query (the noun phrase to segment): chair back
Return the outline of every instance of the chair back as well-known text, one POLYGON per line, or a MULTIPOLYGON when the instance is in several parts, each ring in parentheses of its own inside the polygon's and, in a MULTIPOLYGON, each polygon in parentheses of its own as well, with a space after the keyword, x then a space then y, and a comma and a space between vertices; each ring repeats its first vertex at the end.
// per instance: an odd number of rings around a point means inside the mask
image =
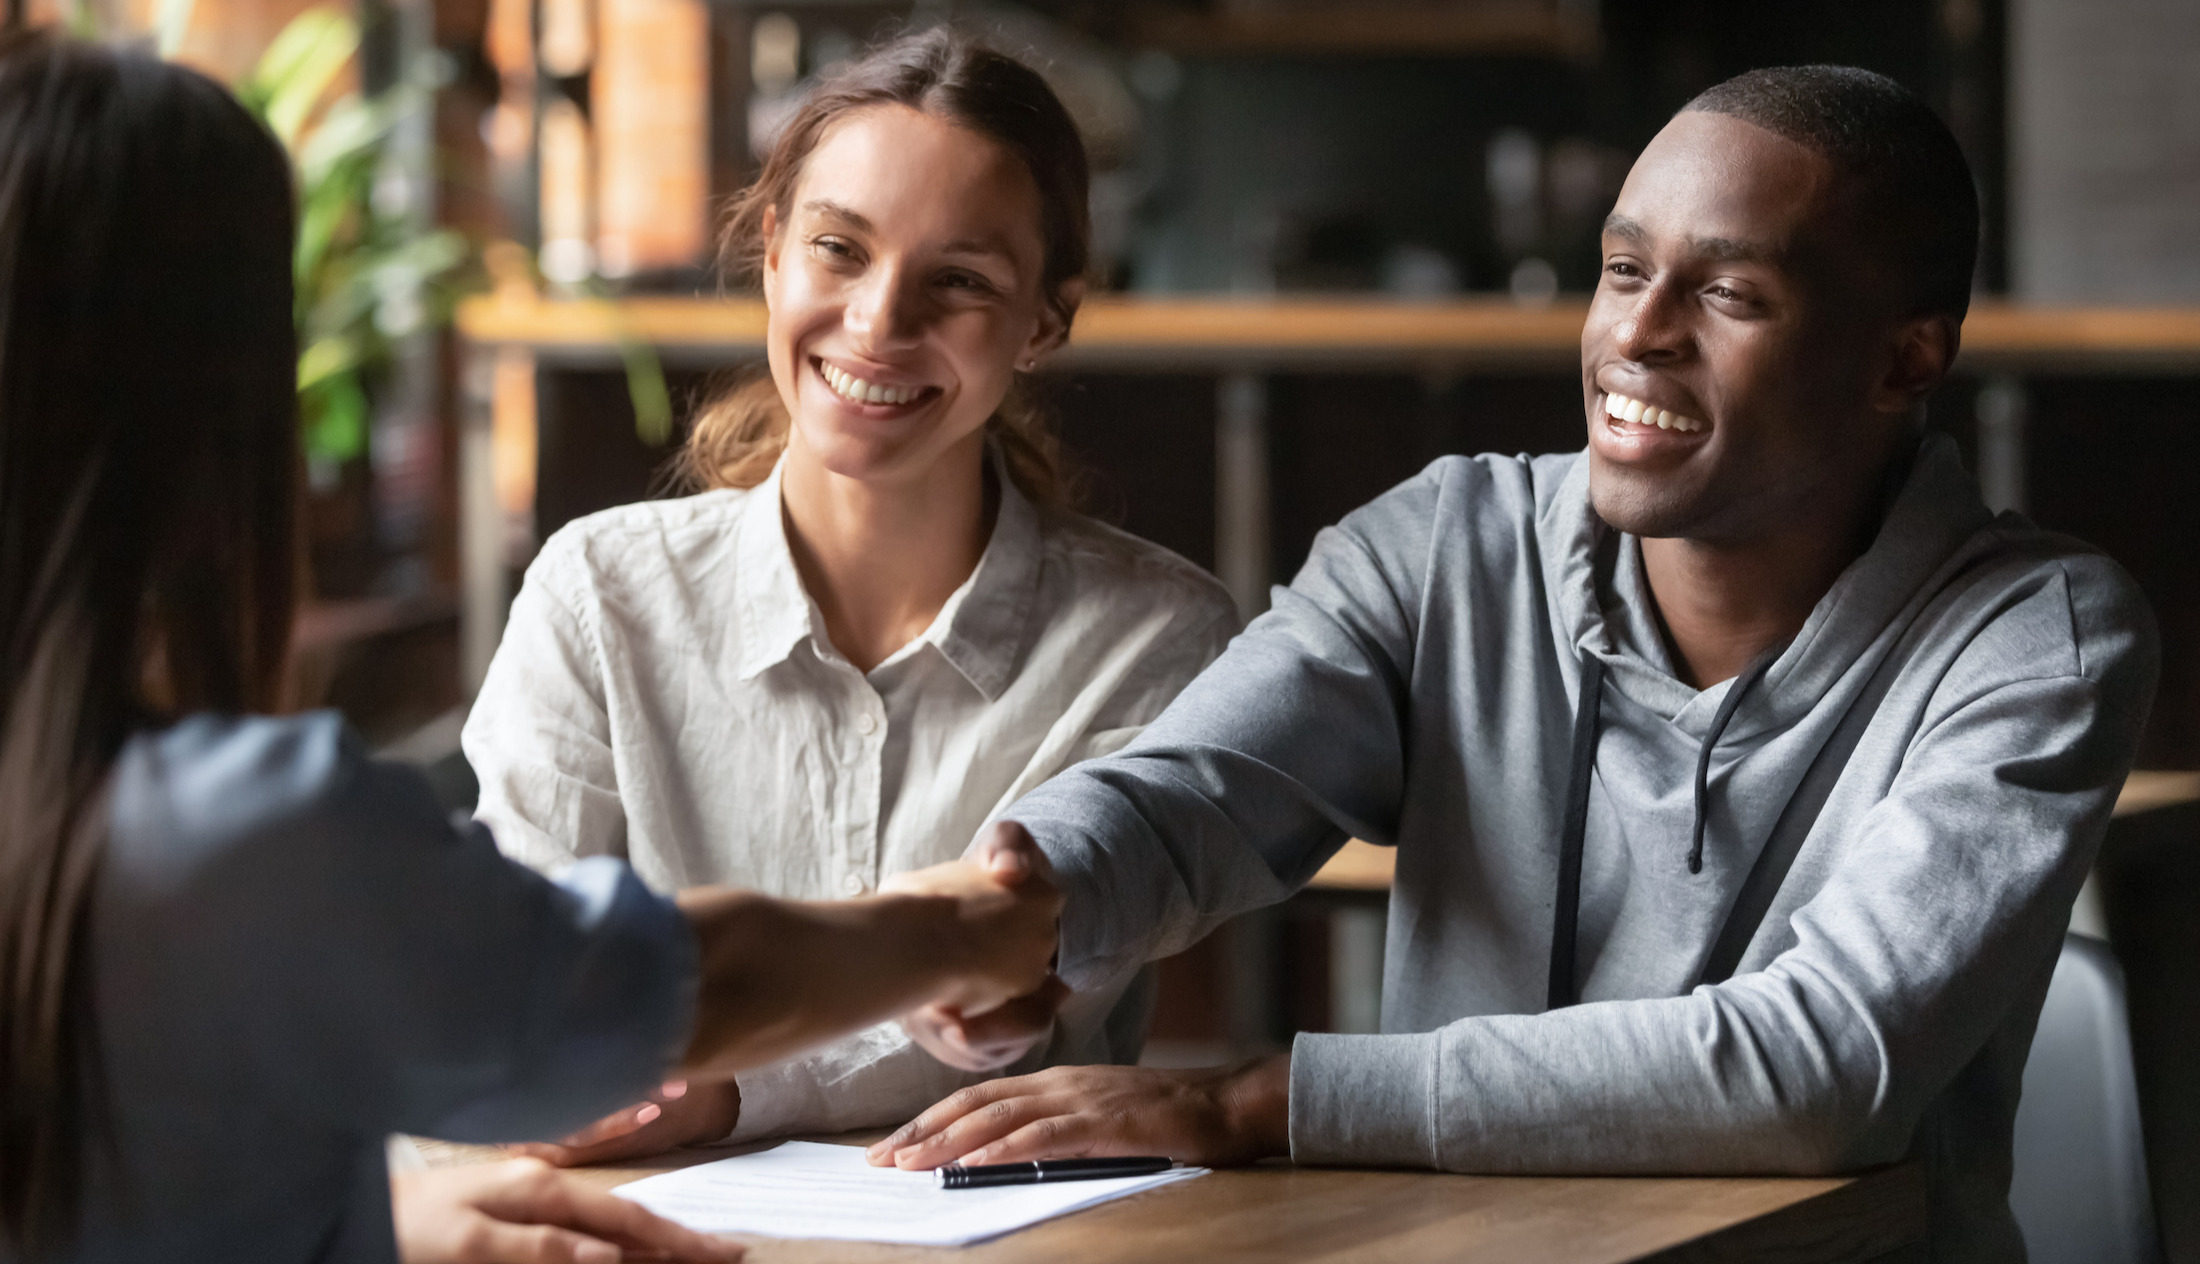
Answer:
POLYGON ((2014 1168, 2009 1202, 2022 1230, 2032 1264, 2157 1264, 2160 1254, 2149 1190, 2121 969, 2104 941, 2074 933, 2067 935, 2039 1021, 2024 1074, 2022 1097, 2015 1124, 2014 1168))

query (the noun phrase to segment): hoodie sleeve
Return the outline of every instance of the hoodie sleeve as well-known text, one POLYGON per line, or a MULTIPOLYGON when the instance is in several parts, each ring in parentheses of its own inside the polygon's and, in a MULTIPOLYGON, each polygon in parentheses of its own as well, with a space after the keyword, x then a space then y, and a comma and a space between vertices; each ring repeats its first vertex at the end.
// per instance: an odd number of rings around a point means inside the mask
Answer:
MULTIPOLYGON (((2040 620, 2008 619, 1988 629, 1956 660, 1914 739, 1881 757, 1900 762, 1887 794, 1833 838, 1829 880, 1788 918, 1794 942, 1760 968, 1680 997, 1586 1004, 1542 1015, 1476 1017, 1408 1036, 1301 1035, 1294 1050, 1290 1107, 1293 1156, 1303 1162, 1413 1165, 1485 1173, 1825 1173, 1900 1158, 1926 1109, 2021 1008, 2043 994, 2068 915, 2133 757, 2157 668, 2151 622, 2133 594, 2120 615, 2043 646, 2040 620), (2044 659, 2069 671, 2026 677, 2044 659)), ((2069 591, 2056 584, 2041 599, 2071 611, 2069 591)))
POLYGON ((1053 862, 1066 893, 1059 972, 1077 990, 1107 985, 1153 958, 1181 950, 1238 912, 1279 902, 1308 880, 1351 834, 1381 842, 1393 838, 1404 778, 1403 728, 1414 641, 1414 613, 1442 475, 1436 466, 1318 535, 1308 561, 1291 586, 1274 589, 1273 604, 1125 750, 1074 767, 1021 799, 1005 816, 1025 824, 1053 862))

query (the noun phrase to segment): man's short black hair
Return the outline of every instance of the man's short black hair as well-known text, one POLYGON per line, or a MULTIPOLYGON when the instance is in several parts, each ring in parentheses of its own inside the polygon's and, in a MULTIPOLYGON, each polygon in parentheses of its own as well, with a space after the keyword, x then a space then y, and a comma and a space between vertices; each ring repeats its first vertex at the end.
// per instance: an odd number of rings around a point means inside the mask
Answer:
POLYGON ((1709 111, 1740 119, 1824 154, 1840 174, 1863 181, 1861 204, 1869 221, 1888 230, 1884 237, 1897 273, 1908 280, 1917 312, 1946 312, 1960 321, 1967 311, 1979 241, 1979 200, 1968 163, 1951 131, 1923 100, 1887 76, 1852 67, 1813 65, 1752 70, 1706 90, 1684 107, 1684 111, 1709 111))

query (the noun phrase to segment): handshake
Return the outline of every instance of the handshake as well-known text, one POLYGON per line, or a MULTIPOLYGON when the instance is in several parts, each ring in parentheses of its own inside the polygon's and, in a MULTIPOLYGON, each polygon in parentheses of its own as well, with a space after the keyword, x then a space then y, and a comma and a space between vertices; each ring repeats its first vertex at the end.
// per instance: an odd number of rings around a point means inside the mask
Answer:
MULTIPOLYGON (((1043 908, 1048 922, 1044 958, 1033 973, 1028 960, 1017 959, 1027 972, 1004 980, 1010 991, 943 996, 902 1016, 901 1025, 913 1041, 943 1063, 967 1071, 989 1071, 1014 1063, 1049 1034, 1056 1010, 1069 992, 1052 970, 1061 899, 1045 857, 1021 825, 1002 821, 992 826, 960 861, 892 877, 881 885, 881 894, 953 895, 967 900, 971 913, 983 917, 989 901, 1009 901, 1025 916, 1043 908)), ((1003 948, 1011 953, 1028 947, 1021 943, 1003 948)), ((1009 964, 1004 956, 995 963, 1004 967, 1009 964)))
POLYGON ((786 901, 719 887, 683 892, 678 901, 697 932, 700 972, 696 1019, 682 1073, 646 1101, 616 1112, 557 1142, 515 1146, 514 1150, 563 1166, 616 1161, 722 1138, 733 1130, 741 1110, 734 1072, 770 1062, 863 1026, 897 1016, 912 1039, 934 1057, 961 1070, 990 1070, 1011 1064, 1048 1036, 1066 989, 1052 973, 1061 904, 1046 858, 1021 825, 995 824, 961 860, 893 876, 874 895, 833 903, 786 901))

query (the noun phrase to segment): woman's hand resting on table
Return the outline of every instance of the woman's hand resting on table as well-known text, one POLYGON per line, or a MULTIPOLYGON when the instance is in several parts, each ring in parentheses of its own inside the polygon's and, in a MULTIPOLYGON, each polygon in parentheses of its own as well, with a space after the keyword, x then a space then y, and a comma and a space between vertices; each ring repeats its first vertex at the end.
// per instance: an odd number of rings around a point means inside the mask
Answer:
POLYGON ((733 1080, 711 1082, 669 1081, 648 1101, 619 1110, 557 1143, 521 1143, 505 1147, 510 1151, 564 1168, 636 1159, 688 1146, 709 1144, 726 1138, 740 1120, 741 1092, 733 1080))
POLYGON ((1229 1167, 1288 1152, 1289 1055, 1278 1055, 1232 1067, 1183 1070, 1112 1066, 1056 1067, 1031 1075, 993 1081, 957 1091, 866 1152, 872 1164, 924 1171, 955 1161, 973 1165, 1083 1156, 1164 1155, 1188 1164, 1229 1167))
POLYGON ((625 1199, 591 1187, 534 1159, 474 1166, 403 1171, 391 1174, 393 1220, 402 1264, 616 1264, 627 1256, 720 1264, 740 1259, 743 1246, 696 1234, 625 1199))

